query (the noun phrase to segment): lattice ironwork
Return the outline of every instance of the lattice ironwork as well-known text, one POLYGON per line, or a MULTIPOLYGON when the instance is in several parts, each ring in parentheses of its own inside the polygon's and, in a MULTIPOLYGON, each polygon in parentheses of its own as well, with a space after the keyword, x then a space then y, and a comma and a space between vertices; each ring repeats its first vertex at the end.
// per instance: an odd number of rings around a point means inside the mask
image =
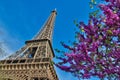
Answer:
POLYGON ((41 31, 35 36, 33 40, 28 41, 24 42, 27 44, 19 50, 14 54, 5 59, 0 61, 0 80, 58 80, 58 78, 54 69, 54 67, 51 63, 52 59, 54 56, 53 50, 51 44, 54 23, 56 15, 56 10, 53 10, 50 16, 43 27, 41 31))

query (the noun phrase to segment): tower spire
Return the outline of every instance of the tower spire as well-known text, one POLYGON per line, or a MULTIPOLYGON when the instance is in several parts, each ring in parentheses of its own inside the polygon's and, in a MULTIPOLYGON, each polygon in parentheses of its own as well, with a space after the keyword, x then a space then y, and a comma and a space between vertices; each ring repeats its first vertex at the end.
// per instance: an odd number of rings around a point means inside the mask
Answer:
POLYGON ((55 8, 51 13, 48 19, 45 23, 42 28, 34 38, 34 40, 44 39, 48 39, 48 40, 52 41, 52 36, 54 24, 57 12, 55 8))

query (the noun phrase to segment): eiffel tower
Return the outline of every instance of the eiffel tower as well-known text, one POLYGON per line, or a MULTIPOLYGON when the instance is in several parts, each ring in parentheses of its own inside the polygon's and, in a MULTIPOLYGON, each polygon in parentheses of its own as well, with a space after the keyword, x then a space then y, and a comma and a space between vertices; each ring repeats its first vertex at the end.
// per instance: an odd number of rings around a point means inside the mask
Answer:
POLYGON ((54 69, 54 66, 52 64, 52 59, 54 56, 54 54, 52 46, 52 36, 54 24, 57 13, 56 10, 53 10, 50 15, 48 19, 45 23, 42 28, 32 40, 29 40, 25 42, 25 46, 23 46, 20 50, 16 51, 16 52, 5 59, 0 61, 0 80, 58 80, 58 78, 54 69))

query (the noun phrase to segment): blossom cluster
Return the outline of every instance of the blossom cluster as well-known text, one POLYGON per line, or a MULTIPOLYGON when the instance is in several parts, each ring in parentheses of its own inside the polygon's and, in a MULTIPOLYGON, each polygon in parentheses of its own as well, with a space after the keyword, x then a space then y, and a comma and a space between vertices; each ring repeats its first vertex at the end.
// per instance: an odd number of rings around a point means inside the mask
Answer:
POLYGON ((87 25, 83 22, 80 22, 79 25, 79 29, 80 31, 76 33, 77 35, 77 40, 75 44, 72 47, 67 45, 63 43, 61 44, 66 48, 70 50, 70 52, 65 52, 65 57, 56 57, 62 61, 60 62, 55 64, 56 66, 65 71, 73 73, 73 74, 79 78, 89 78, 92 76, 96 76, 100 78, 101 79, 107 78, 111 80, 112 79, 120 79, 120 0, 105 0, 106 2, 106 4, 99 4, 99 7, 103 13, 97 16, 99 16, 100 17, 93 16, 91 15, 87 25))

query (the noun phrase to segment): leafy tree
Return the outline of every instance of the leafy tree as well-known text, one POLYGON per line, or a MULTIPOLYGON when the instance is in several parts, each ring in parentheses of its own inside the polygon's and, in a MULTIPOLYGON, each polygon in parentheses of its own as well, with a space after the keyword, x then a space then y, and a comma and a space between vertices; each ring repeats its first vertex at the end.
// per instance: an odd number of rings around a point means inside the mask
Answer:
POLYGON ((83 23, 85 22, 80 22, 78 25, 79 30, 76 34, 77 39, 73 46, 66 45, 65 43, 61 43, 62 45, 63 46, 69 50, 69 52, 65 52, 64 54, 64 58, 63 56, 56 57, 61 60, 61 61, 55 64, 56 66, 65 71, 73 74, 79 78, 89 78, 92 76, 96 76, 103 80, 103 79, 107 78, 110 80, 115 80, 115 79, 119 80, 120 78, 120 0, 105 0, 105 3, 100 4, 98 5, 101 11, 97 16, 97 14, 91 15, 90 16, 88 23, 88 24, 83 23))

